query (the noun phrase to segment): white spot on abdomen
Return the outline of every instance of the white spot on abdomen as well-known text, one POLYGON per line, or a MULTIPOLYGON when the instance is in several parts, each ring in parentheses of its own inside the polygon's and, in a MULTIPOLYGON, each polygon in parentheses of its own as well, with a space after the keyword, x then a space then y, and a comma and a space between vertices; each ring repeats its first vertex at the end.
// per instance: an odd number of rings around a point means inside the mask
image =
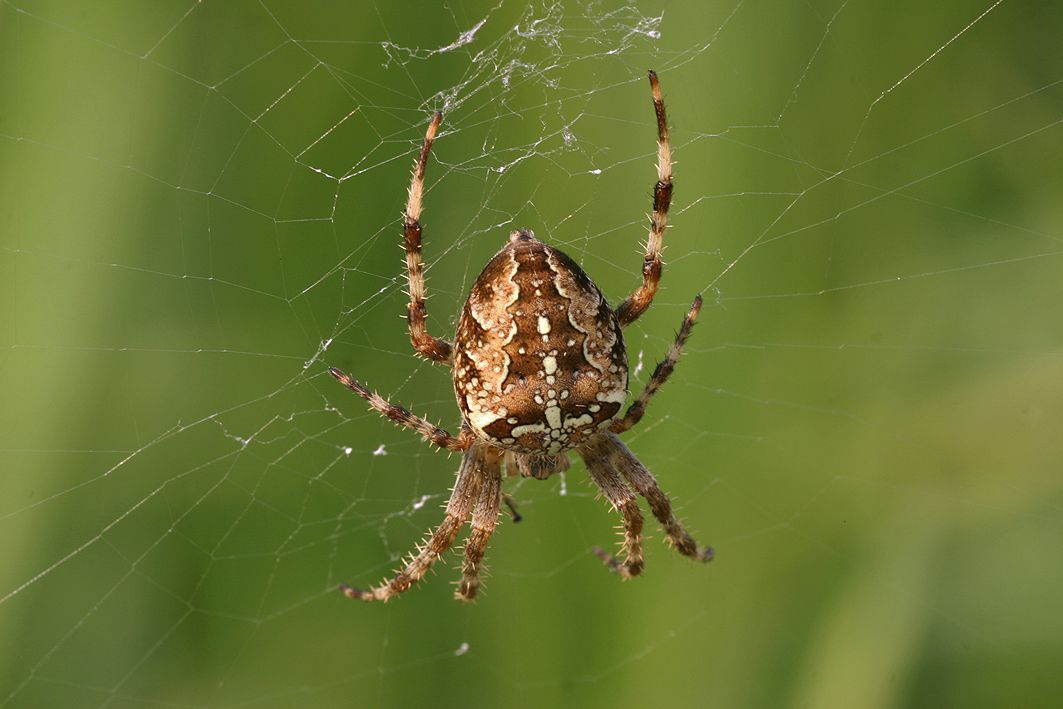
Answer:
POLYGON ((528 424, 514 427, 511 432, 511 434, 514 438, 518 438, 528 433, 536 433, 545 431, 545 429, 541 423, 537 423, 533 424, 528 424))
POLYGON ((593 423, 593 419, 589 414, 584 414, 578 417, 570 417, 565 420, 565 425, 566 429, 571 429, 579 428, 593 423))

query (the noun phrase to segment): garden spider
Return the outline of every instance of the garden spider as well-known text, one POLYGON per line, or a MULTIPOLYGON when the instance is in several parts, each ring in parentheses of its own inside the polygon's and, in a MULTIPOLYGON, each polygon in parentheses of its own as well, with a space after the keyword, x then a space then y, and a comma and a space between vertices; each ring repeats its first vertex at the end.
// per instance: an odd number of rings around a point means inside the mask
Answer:
POLYGON ((383 415, 417 432, 443 450, 462 452, 462 461, 443 521, 392 578, 369 590, 340 586, 348 597, 367 601, 387 599, 410 588, 451 545, 471 515, 471 532, 465 546, 461 580, 454 596, 472 601, 480 586, 479 567, 500 512, 502 470, 542 479, 568 468, 567 451, 574 449, 583 457, 590 476, 623 519, 622 561, 597 547, 594 552, 623 579, 634 577, 643 570, 642 517, 635 492, 645 497, 672 545, 683 555, 706 562, 713 558, 712 548, 699 548, 672 512, 670 503, 653 476, 616 436, 638 423, 651 399, 671 374, 703 304, 696 296, 664 361, 657 366, 645 388, 622 417, 617 417, 627 397, 628 368, 621 328, 636 320, 651 305, 663 269, 660 252, 673 186, 666 114, 656 73, 649 72, 658 133, 658 173, 640 286, 614 310, 580 266, 560 251, 537 240, 530 230, 512 231, 507 245, 488 263, 474 284, 462 311, 454 344, 427 334, 420 219, 426 162, 443 115, 436 113, 429 124, 412 176, 404 218, 404 235, 409 288, 408 320, 411 343, 420 355, 450 367, 463 422, 457 437, 377 395, 353 378, 333 367, 329 372, 383 415))

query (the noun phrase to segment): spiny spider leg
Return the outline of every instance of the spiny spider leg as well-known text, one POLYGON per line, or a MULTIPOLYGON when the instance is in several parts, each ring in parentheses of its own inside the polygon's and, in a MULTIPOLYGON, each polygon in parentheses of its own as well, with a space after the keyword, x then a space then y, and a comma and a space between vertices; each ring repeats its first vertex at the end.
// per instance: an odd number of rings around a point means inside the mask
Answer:
POLYGON ((424 576, 438 557, 450 548, 464 523, 468 518, 480 488, 485 470, 486 456, 492 455, 483 444, 471 446, 463 456, 457 479, 446 508, 444 520, 429 538, 419 545, 417 553, 410 557, 405 567, 392 578, 369 590, 362 590, 345 585, 340 586, 343 593, 350 598, 367 601, 386 600, 407 590, 424 576))
MULTIPOLYGON (((479 567, 485 553, 488 542, 497 525, 502 497, 501 492, 501 456, 496 455, 493 460, 487 460, 483 470, 483 477, 478 497, 472 512, 471 531, 465 545, 462 566, 462 578, 454 595, 458 600, 471 601, 475 599, 480 586, 479 567)), ((490 451, 486 457, 492 457, 490 451)))
POLYGON ((668 352, 666 359, 658 363, 652 375, 637 399, 631 405, 622 419, 616 421, 610 425, 609 430, 615 433, 621 433, 627 431, 639 422, 652 398, 671 375, 694 325, 702 304, 702 299, 699 294, 694 300, 668 352))
POLYGON ((433 361, 450 364, 452 357, 452 344, 442 339, 433 337, 427 332, 426 318, 424 265, 421 254, 422 227, 420 223, 425 171, 431 147, 442 119, 442 113, 436 112, 430 121, 420 153, 414 165, 403 222, 409 293, 408 318, 409 333, 412 345, 418 353, 433 361))
POLYGON ((623 516, 624 536, 621 551, 624 557, 623 561, 597 546, 593 548, 594 553, 612 570, 624 579, 628 579, 641 573, 644 563, 641 538, 643 518, 634 493, 621 476, 609 463, 608 455, 600 456, 598 446, 588 446, 583 456, 590 476, 610 502, 613 508, 619 510, 623 516))
POLYGON ((393 421, 416 431, 430 442, 441 448, 452 451, 463 451, 470 447, 473 435, 464 428, 457 438, 445 430, 417 416, 401 406, 393 404, 368 389, 358 381, 333 366, 328 372, 351 390, 367 401, 371 407, 393 421))
POLYGON ((669 133, 663 100, 656 73, 648 71, 657 123, 658 141, 658 158, 657 162, 658 178, 654 189, 653 208, 642 270, 644 283, 617 307, 616 314, 621 326, 625 326, 636 320, 650 305, 657 290, 662 271, 661 248, 670 205, 673 186, 669 133))
POLYGON ((707 562, 713 560, 714 552, 711 547, 698 548, 697 543, 674 515, 667 495, 660 489, 654 476, 614 434, 605 431, 601 436, 607 457, 628 481, 648 502, 652 513, 664 528, 669 542, 682 554, 694 559, 707 562))

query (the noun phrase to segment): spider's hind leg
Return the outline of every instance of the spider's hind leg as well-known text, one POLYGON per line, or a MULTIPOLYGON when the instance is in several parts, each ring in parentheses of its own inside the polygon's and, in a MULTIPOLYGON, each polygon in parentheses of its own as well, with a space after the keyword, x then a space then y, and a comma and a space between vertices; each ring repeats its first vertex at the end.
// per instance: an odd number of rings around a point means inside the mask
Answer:
POLYGON ((652 213, 642 269, 643 283, 616 308, 616 315, 621 325, 626 326, 638 318, 651 304, 658 288, 662 270, 661 249, 672 197, 673 181, 670 142, 665 109, 656 73, 650 70, 649 78, 657 125, 658 140, 657 181, 654 188, 652 213))
POLYGON ((429 123, 421 150, 413 168, 403 220, 404 240, 410 301, 408 305, 408 322, 411 344, 418 353, 433 361, 447 364, 451 363, 453 346, 450 342, 430 335, 427 331, 426 322, 427 318, 424 265, 421 253, 422 241, 422 227, 420 221, 424 188, 424 177, 429 154, 443 116, 437 112, 429 123))

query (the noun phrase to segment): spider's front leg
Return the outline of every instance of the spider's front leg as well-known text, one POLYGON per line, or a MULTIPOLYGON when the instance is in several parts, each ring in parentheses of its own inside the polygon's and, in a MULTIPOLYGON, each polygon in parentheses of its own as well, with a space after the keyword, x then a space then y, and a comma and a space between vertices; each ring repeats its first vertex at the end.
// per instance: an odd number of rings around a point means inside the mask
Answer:
POLYGON ((657 290, 662 270, 661 250, 673 190, 670 142, 665 109, 656 72, 649 71, 649 78, 656 117, 658 137, 657 181, 654 188, 653 207, 642 270, 644 283, 617 307, 616 314, 621 325, 626 326, 637 319, 650 305, 657 290))

